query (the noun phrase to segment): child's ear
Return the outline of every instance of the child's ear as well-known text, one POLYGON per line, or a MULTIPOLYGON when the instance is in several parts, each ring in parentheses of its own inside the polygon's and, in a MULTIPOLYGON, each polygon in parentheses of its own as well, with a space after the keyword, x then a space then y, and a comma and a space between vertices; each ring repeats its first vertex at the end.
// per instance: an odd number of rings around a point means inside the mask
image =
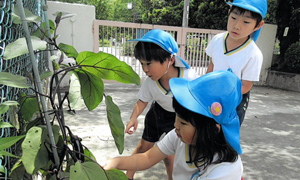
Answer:
POLYGON ((172 66, 175 62, 175 55, 173 55, 171 59, 170 57, 170 59, 172 66))
POLYGON ((261 28, 264 24, 265 23, 263 19, 257 26, 258 27, 255 27, 254 31, 255 31, 261 28))
POLYGON ((216 125, 219 133, 221 130, 221 125, 220 124, 216 124, 216 125))

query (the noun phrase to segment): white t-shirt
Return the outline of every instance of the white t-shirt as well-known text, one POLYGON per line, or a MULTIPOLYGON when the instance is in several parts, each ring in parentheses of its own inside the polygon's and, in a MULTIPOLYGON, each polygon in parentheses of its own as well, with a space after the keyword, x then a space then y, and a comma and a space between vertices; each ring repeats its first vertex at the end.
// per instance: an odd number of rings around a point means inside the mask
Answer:
MULTIPOLYGON (((166 91, 163 87, 159 82, 160 81, 154 81, 150 78, 147 77, 144 81, 139 91, 138 96, 139 99, 144 102, 156 101, 159 105, 167 111, 171 112, 175 112, 172 106, 172 99, 173 95, 172 95, 171 91, 166 91)), ((183 68, 179 68, 179 78, 183 78, 192 80, 198 77, 197 73, 192 69, 183 68)))
POLYGON ((259 81, 260 73, 262 65, 263 60, 263 56, 260 50, 252 39, 250 38, 241 46, 231 51, 227 51, 226 43, 226 39, 229 32, 219 33, 219 34, 215 35, 208 45, 206 49, 206 54, 211 57, 214 65, 213 71, 222 70, 226 70, 230 67, 233 71, 233 73, 237 75, 241 80, 254 81, 259 81))
MULTIPOLYGON (((173 180, 190 180, 194 173, 198 172, 198 170, 193 163, 186 163, 190 161, 189 150, 189 146, 181 141, 177 136, 174 128, 159 142, 157 144, 158 147, 164 154, 169 155, 175 154, 173 169, 173 175, 172 173, 173 180)), ((242 175, 243 171, 243 165, 240 156, 238 156, 238 160, 232 163, 226 162, 221 163, 217 164, 213 164, 208 166, 206 172, 201 175, 197 180, 241 180, 242 175)))

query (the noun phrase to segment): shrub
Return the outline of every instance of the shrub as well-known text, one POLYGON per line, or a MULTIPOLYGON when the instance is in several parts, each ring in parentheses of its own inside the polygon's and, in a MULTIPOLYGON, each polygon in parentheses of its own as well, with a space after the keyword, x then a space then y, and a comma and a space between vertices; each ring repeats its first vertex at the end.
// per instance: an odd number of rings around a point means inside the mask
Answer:
POLYGON ((288 72, 295 73, 300 73, 300 41, 298 41, 298 42, 291 44, 285 53, 284 58, 284 59, 288 72))
POLYGON ((99 42, 99 46, 102 47, 102 46, 107 47, 111 47, 112 45, 110 41, 106 39, 104 39, 104 45, 102 45, 102 39, 100 39, 99 42))
POLYGON ((122 43, 122 48, 121 55, 126 56, 132 56, 134 51, 135 44, 133 43, 127 42, 123 44, 122 43))

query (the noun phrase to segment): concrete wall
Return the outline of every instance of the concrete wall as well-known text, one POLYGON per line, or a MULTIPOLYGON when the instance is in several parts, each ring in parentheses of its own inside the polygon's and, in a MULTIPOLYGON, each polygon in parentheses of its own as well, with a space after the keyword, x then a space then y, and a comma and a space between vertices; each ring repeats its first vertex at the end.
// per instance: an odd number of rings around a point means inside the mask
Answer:
POLYGON ((262 52, 263 54, 263 62, 260 76, 260 80, 257 84, 261 85, 265 85, 266 83, 267 78, 272 61, 273 53, 277 28, 277 25, 268 24, 264 24, 266 25, 263 25, 260 35, 256 43, 262 52))
POLYGON ((71 14, 73 14, 71 18, 62 19, 59 25, 57 32, 60 36, 56 39, 59 44, 60 42, 71 45, 79 52, 86 51, 93 51, 93 22, 95 19, 95 7, 89 5, 65 3, 54 1, 47 1, 48 9, 48 18, 54 21, 56 16, 55 13, 60 12, 71 14))
POLYGON ((300 92, 300 74, 290 73, 281 72, 277 71, 269 71, 268 77, 267 80, 267 85, 271 86, 272 87, 288 90, 298 92, 300 92))

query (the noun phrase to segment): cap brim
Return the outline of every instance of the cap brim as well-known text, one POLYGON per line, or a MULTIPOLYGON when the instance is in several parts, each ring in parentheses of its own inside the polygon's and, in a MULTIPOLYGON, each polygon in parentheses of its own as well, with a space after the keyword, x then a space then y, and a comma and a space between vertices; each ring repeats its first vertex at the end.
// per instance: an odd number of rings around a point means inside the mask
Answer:
POLYGON ((259 14, 263 17, 263 16, 260 11, 260 10, 248 4, 242 3, 227 2, 228 5, 231 5, 239 7, 250 11, 255 12, 259 14))

